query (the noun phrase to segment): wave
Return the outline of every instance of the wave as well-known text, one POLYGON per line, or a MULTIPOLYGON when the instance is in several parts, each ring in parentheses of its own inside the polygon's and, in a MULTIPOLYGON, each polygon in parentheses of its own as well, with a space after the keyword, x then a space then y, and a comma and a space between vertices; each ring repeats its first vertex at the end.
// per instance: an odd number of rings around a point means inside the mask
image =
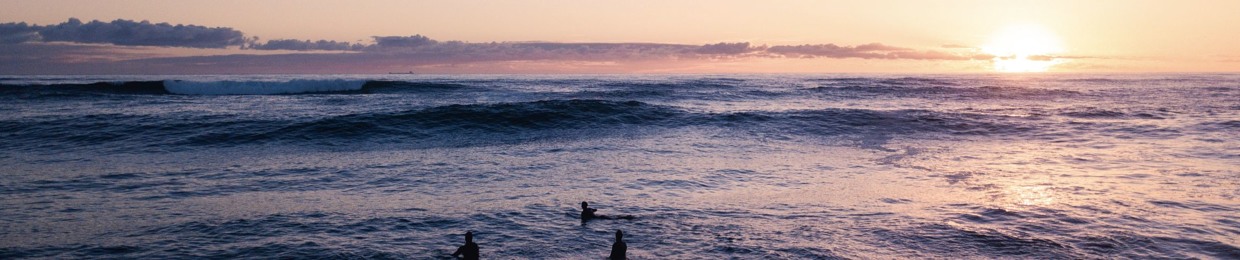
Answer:
POLYGON ((1171 112, 1165 109, 1150 109, 1128 108, 1123 111, 1118 111, 1115 109, 1106 109, 1094 107, 1071 107, 1058 110, 1058 115, 1072 118, 1091 119, 1152 119, 1154 120, 1172 118, 1171 112))
POLYGON ((197 145, 236 144, 255 142, 311 142, 328 144, 336 142, 344 143, 361 140, 379 140, 396 138, 410 141, 456 137, 465 137, 458 141, 488 141, 525 140, 549 137, 558 134, 549 132, 589 129, 603 129, 615 131, 626 126, 654 126, 686 114, 672 108, 632 101, 626 102, 595 100, 549 100, 533 102, 444 106, 390 113, 373 113, 346 115, 302 122, 294 122, 262 128, 257 131, 221 131, 198 135, 188 139, 188 144, 197 145))
POLYGON ((85 84, 22 85, 0 84, 0 94, 28 97, 50 97, 109 94, 128 95, 154 95, 167 94, 190 95, 279 95, 302 94, 374 94, 405 93, 422 94, 467 91, 489 91, 514 86, 565 86, 562 90, 571 91, 568 97, 581 98, 631 99, 693 99, 714 100, 761 99, 803 94, 807 91, 821 95, 847 97, 880 97, 885 96, 904 97, 953 96, 967 98, 1050 98, 1069 97, 1082 94, 1071 90, 989 86, 971 87, 955 81, 929 78, 838 78, 815 80, 820 86, 789 91, 780 83, 752 83, 739 79, 710 78, 702 79, 666 81, 657 80, 624 82, 606 81, 565 81, 546 80, 499 83, 498 87, 490 88, 479 87, 498 83, 489 81, 473 82, 467 80, 439 81, 420 81, 344 79, 298 79, 283 81, 259 80, 179 80, 100 82, 85 84))
POLYGON ((48 117, 34 117, 0 120, 0 133, 8 142, 0 143, 0 149, 17 152, 62 152, 66 150, 85 150, 134 153, 176 151, 206 147, 229 147, 255 145, 326 147, 357 146, 422 148, 495 145, 558 140, 562 141, 620 137, 633 137, 672 130, 705 130, 721 137, 818 142, 855 142, 866 148, 878 148, 896 138, 969 138, 974 135, 995 138, 1062 140, 1081 132, 1125 138, 1137 137, 1167 139, 1185 135, 1189 131, 1226 131, 1238 127, 1234 120, 1185 129, 1148 124, 1140 113, 1093 109, 1072 109, 1051 112, 1045 116, 1022 117, 981 112, 977 113, 906 109, 893 110, 833 108, 786 111, 751 111, 716 113, 696 111, 678 107, 640 102, 578 99, 554 99, 541 101, 446 105, 398 111, 362 112, 332 116, 244 118, 224 115, 180 116, 107 114, 48 117), (1059 122, 1062 116, 1109 119, 1105 120, 1074 120, 1064 124, 1059 122), (1109 120, 1110 118, 1139 120, 1109 120))
POLYGON ((632 128, 657 127, 693 115, 675 108, 632 101, 627 102, 595 100, 547 100, 530 102, 487 104, 450 105, 394 112, 373 112, 309 119, 291 118, 256 120, 217 116, 171 117, 148 115, 103 114, 74 116, 38 117, 0 121, 0 132, 9 142, 0 143, 2 149, 41 151, 45 150, 111 148, 123 151, 181 149, 204 146, 229 146, 272 143, 319 145, 345 145, 370 141, 385 143, 414 144, 448 141, 465 144, 514 142, 561 137, 585 137, 632 132, 632 128))
POLYGON ((946 79, 918 77, 883 78, 851 77, 843 77, 839 78, 829 78, 815 79, 812 81, 821 82, 827 84, 854 84, 877 85, 906 86, 958 86, 963 84, 946 79))
POLYGON ((853 78, 830 78, 810 80, 819 86, 807 88, 809 92, 831 96, 856 97, 893 97, 920 98, 930 96, 941 96, 977 99, 1016 99, 1049 98, 1068 98, 1084 94, 1073 90, 1026 87, 1004 86, 999 82, 985 82, 974 80, 948 79, 916 77, 888 78, 853 78))
POLYGON ((351 80, 335 79, 329 80, 250 81, 190 81, 176 80, 101 82, 82 84, 53 84, 49 85, 29 84, 0 84, 0 94, 19 96, 27 98, 36 97, 51 97, 110 94, 119 95, 158 95, 167 94, 190 95, 272 95, 305 94, 390 93, 456 91, 470 89, 469 85, 450 83, 369 80, 351 80))
POLYGON ((85 84, 67 84, 45 85, 20 85, 0 84, 0 94, 17 95, 27 95, 31 94, 40 95, 59 95, 82 94, 169 94, 162 81, 124 81, 120 82, 100 82, 85 84))
POLYGON ((1032 126, 1019 124, 999 116, 975 114, 945 113, 941 111, 910 109, 898 110, 842 109, 817 109, 815 110, 787 111, 783 113, 744 113, 719 115, 727 124, 744 125, 746 129, 758 126, 765 132, 785 132, 785 134, 810 136, 834 136, 845 135, 864 136, 868 139, 898 135, 925 134, 960 135, 1001 135, 1032 130, 1032 126))
POLYGON ((449 91, 458 91, 472 88, 472 86, 464 84, 452 83, 418 82, 400 81, 371 80, 373 81, 367 81, 362 85, 361 91, 367 93, 403 92, 414 91, 436 92, 449 91))
POLYGON ((341 92, 361 91, 366 81, 360 80, 297 80, 285 81, 212 81, 208 82, 173 80, 163 80, 163 87, 170 93, 188 95, 261 95, 284 94, 341 92))
POLYGON ((1240 133, 1236 131, 1240 130, 1240 120, 1226 120, 1224 121, 1218 121, 1206 122, 1198 123, 1192 127, 1198 130, 1205 132, 1234 133, 1240 133))
POLYGON ((886 136, 918 133, 960 135, 987 135, 1024 131, 1030 129, 992 120, 987 115, 945 113, 923 110, 905 110, 887 111, 856 109, 832 109, 780 112, 697 113, 674 107, 649 104, 635 101, 579 100, 545 100, 530 102, 463 105, 452 105, 389 113, 371 113, 339 116, 310 121, 289 123, 259 131, 236 131, 236 127, 229 130, 197 135, 187 140, 193 145, 239 144, 253 142, 287 142, 344 143, 361 140, 431 140, 455 137, 477 141, 524 141, 548 138, 566 138, 600 136, 685 127, 714 127, 768 135, 799 136, 838 136, 843 135, 886 136))
POLYGON ((1072 97, 1083 93, 1070 90, 1015 87, 983 86, 979 87, 969 87, 934 85, 927 86, 917 85, 910 86, 881 84, 861 84, 853 85, 845 84, 843 85, 831 85, 814 87, 807 89, 812 92, 830 95, 865 96, 923 97, 934 95, 957 96, 967 98, 1008 99, 1072 97))
POLYGON ((557 138, 591 138, 636 134, 675 128, 714 128, 739 131, 743 135, 789 138, 847 136, 886 139, 892 136, 912 134, 997 135, 1031 130, 1002 117, 979 114, 966 114, 918 110, 827 109, 775 112, 702 113, 671 106, 656 105, 635 101, 582 100, 573 99, 489 104, 458 104, 392 112, 369 112, 317 118, 292 118, 261 120, 239 119, 226 116, 172 117, 158 116, 92 115, 57 118, 33 118, 0 121, 0 133, 12 141, 0 146, 14 150, 83 149, 99 146, 113 146, 119 150, 148 150, 185 149, 204 146, 230 146, 267 143, 334 146, 367 143, 426 145, 445 142, 449 145, 478 145, 519 142, 557 138))
POLYGON ((602 84, 599 86, 610 88, 648 90, 682 90, 705 89, 732 89, 737 87, 744 81, 712 79, 700 79, 696 80, 681 81, 665 82, 615 82, 602 84))

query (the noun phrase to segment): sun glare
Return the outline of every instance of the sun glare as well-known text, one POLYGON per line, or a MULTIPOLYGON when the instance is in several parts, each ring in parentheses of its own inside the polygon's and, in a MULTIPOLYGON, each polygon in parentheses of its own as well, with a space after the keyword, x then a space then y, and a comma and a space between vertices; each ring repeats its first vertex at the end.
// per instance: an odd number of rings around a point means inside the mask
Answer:
POLYGON ((1044 72, 1060 62, 1053 56, 1063 51, 1062 46, 1057 37, 1050 31, 1040 26, 1032 25, 1018 25, 1008 27, 995 34, 987 44, 982 47, 982 51, 995 56, 993 60, 994 70, 1002 72, 1044 72))

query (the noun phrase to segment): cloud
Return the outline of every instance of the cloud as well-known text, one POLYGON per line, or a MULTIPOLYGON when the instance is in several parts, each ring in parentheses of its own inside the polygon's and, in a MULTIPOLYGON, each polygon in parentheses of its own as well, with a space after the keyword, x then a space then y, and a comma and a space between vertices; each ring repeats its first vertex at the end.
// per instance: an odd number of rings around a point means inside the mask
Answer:
POLYGON ((972 52, 947 52, 935 50, 918 50, 910 48, 892 46, 879 43, 871 43, 857 46, 841 46, 833 44, 803 45, 784 45, 772 46, 766 49, 767 53, 784 57, 803 58, 840 58, 883 59, 930 60, 988 60, 994 56, 972 52))
POLYGON ((957 44, 944 44, 940 46, 941 48, 952 49, 976 49, 977 47, 965 45, 957 44))
POLYGON ((251 43, 245 47, 249 49, 264 50, 286 50, 305 51, 318 50, 341 51, 358 51, 368 46, 358 43, 351 44, 347 42, 342 42, 323 40, 314 41, 306 40, 284 39, 278 39, 276 40, 270 40, 265 43, 251 43))
POLYGON ((373 36, 371 42, 355 43, 321 40, 276 39, 260 43, 257 37, 248 37, 233 28, 117 20, 110 22, 93 21, 86 23, 72 18, 63 23, 44 26, 15 23, 0 24, 0 60, 7 66, 0 66, 0 74, 11 73, 28 74, 78 72, 111 74, 124 73, 371 73, 391 71, 406 71, 410 68, 434 68, 448 70, 455 68, 514 68, 534 64, 546 68, 563 68, 586 64, 593 68, 610 69, 623 67, 617 63, 667 66, 692 63, 701 64, 752 59, 817 58, 824 59, 943 60, 992 60, 994 56, 978 53, 975 48, 959 48, 919 49, 876 43, 851 46, 831 44, 783 45, 768 46, 742 42, 723 42, 704 45, 652 43, 471 42, 437 40, 418 34, 407 36, 373 36))
POLYGON ((704 54, 714 54, 737 55, 755 51, 756 49, 750 47, 750 43, 746 42, 726 43, 722 42, 715 44, 707 44, 697 48, 696 52, 704 54))
POLYGON ((474 62, 481 61, 552 60, 598 61, 603 60, 671 59, 717 59, 759 57, 896 59, 923 60, 956 60, 989 59, 993 56, 925 50, 919 50, 876 43, 853 46, 840 46, 833 44, 803 45, 755 46, 748 42, 724 42, 700 45, 649 43, 567 43, 545 42, 505 42, 473 43, 457 41, 439 41, 423 35, 406 36, 375 36, 372 44, 349 43, 321 40, 317 41, 301 40, 274 40, 261 44, 252 44, 247 48, 263 50, 294 50, 299 51, 322 50, 344 50, 371 53, 382 53, 404 57, 415 57, 421 60, 436 60, 474 62))
POLYGON ((361 50, 367 54, 407 57, 415 57, 422 60, 467 61, 555 60, 620 60, 653 59, 688 58, 702 56, 715 56, 719 54, 704 54, 696 52, 703 46, 693 45, 646 43, 567 43, 545 42, 506 42, 472 43, 457 41, 440 42, 418 35, 408 37, 375 37, 377 41, 374 45, 367 46, 361 50))
MULTIPOLYGON (((878 44, 844 47, 833 45, 814 45, 808 48, 789 46, 754 46, 749 43, 725 43, 698 45, 647 43, 584 43, 514 42, 470 43, 456 41, 388 44, 385 48, 375 44, 362 46, 350 45, 348 52, 271 51, 258 49, 307 50, 344 45, 294 40, 276 40, 260 45, 252 45, 246 54, 215 53, 211 54, 141 56, 131 47, 107 45, 81 46, 62 44, 53 47, 46 43, 6 44, 0 47, 11 51, 11 56, 0 55, 0 61, 9 66, 0 66, 0 74, 38 74, 61 73, 110 74, 241 74, 264 73, 384 73, 394 71, 435 71, 443 73, 472 73, 583 72, 594 73, 658 70, 674 70, 679 67, 691 67, 718 62, 771 59, 802 58, 844 59, 849 58, 923 60, 946 60, 991 59, 938 51, 924 51, 878 44), (109 52, 123 59, 107 59, 109 52)), ((159 47, 140 47, 156 49, 174 49, 159 47)))
POLYGON ((412 48, 432 45, 439 42, 428 37, 420 35, 414 35, 412 36, 374 36, 375 43, 374 47, 379 48, 412 48))
POLYGON ((697 45, 650 43, 566 43, 544 42, 506 42, 472 43, 457 41, 439 41, 423 35, 399 36, 375 36, 372 43, 354 43, 320 40, 277 39, 259 43, 256 37, 247 38, 242 32, 229 28, 130 21, 121 19, 110 22, 93 21, 86 23, 72 18, 65 22, 55 25, 42 26, 13 23, 0 24, 0 43, 45 42, 102 43, 124 46, 145 46, 215 48, 237 46, 253 50, 334 51, 350 51, 387 54, 428 60, 461 61, 564 60, 701 59, 718 59, 760 57, 895 59, 926 60, 965 60, 983 58, 975 55, 929 50, 919 50, 876 43, 848 46, 831 44, 756 46, 748 42, 722 42, 713 44, 697 45))
POLYGON ((120 19, 109 22, 93 21, 84 23, 73 17, 66 22, 54 25, 40 26, 29 26, 24 23, 10 23, 0 24, 0 43, 16 43, 40 41, 47 42, 104 43, 125 46, 154 46, 208 48, 221 48, 244 45, 246 39, 240 31, 224 27, 209 28, 204 26, 161 23, 152 23, 148 21, 138 22, 120 19))
POLYGON ((422 35, 407 36, 376 36, 374 44, 366 45, 341 43, 326 41, 313 42, 309 41, 285 40, 270 41, 266 44, 253 45, 255 49, 307 50, 354 50, 369 53, 379 53, 404 57, 415 57, 422 60, 470 61, 561 60, 594 61, 605 60, 673 59, 715 59, 763 57, 837 58, 940 60, 990 59, 991 57, 907 48, 875 43, 852 46, 840 46, 832 44, 785 46, 755 46, 748 42, 724 42, 712 44, 698 45, 651 43, 567 43, 545 42, 505 42, 473 43, 457 41, 438 41, 422 35))
POLYGON ((341 42, 325 40, 319 40, 315 41, 307 40, 285 39, 270 40, 264 43, 257 43, 256 39, 245 47, 249 49, 266 50, 284 50, 307 51, 319 50, 334 51, 397 51, 408 50, 438 44, 439 42, 428 37, 420 35, 414 35, 410 36, 376 36, 372 37, 374 42, 369 44, 341 42))
POLYGON ((819 57, 840 58, 884 59, 889 57, 887 51, 902 51, 906 49, 891 47, 876 43, 856 46, 840 46, 833 44, 801 45, 779 45, 769 47, 766 51, 771 54, 780 55, 787 57, 814 58, 819 57))
POLYGON ((40 40, 41 38, 37 31, 38 28, 29 26, 23 22, 21 23, 6 23, 0 24, 0 44, 7 44, 20 43, 40 40))
POLYGON ((695 55, 692 51, 697 46, 687 45, 647 43, 555 43, 551 42, 499 43, 483 43, 479 44, 456 42, 451 42, 424 49, 423 54, 439 57, 457 57, 486 60, 625 60, 648 59, 667 59, 695 55))
POLYGON ((989 61, 995 57, 991 54, 967 52, 963 53, 951 52, 934 51, 913 51, 893 52, 888 54, 894 58, 903 59, 919 59, 919 61, 989 61))

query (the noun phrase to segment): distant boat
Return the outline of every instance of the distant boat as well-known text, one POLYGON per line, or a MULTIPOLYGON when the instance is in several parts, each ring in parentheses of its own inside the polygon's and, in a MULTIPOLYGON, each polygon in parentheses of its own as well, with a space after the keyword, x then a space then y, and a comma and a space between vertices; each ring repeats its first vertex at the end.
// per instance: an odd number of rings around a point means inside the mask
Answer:
POLYGON ((412 71, 408 71, 410 72, 388 72, 388 74, 416 74, 412 71))

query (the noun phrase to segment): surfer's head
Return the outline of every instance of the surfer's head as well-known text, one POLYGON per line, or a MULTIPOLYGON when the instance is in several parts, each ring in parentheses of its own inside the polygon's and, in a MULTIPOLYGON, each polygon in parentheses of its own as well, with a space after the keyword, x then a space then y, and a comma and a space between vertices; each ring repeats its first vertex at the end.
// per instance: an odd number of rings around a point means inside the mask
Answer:
POLYGON ((582 202, 581 203, 581 207, 583 210, 587 208, 588 208, 588 203, 584 201, 582 202))
POLYGON ((617 230, 615 234, 616 240, 617 241, 621 241, 623 238, 623 232, 621 230, 617 230))
POLYGON ((467 232, 465 235, 465 239, 466 243, 471 243, 472 241, 473 235, 471 231, 467 231, 467 232))

